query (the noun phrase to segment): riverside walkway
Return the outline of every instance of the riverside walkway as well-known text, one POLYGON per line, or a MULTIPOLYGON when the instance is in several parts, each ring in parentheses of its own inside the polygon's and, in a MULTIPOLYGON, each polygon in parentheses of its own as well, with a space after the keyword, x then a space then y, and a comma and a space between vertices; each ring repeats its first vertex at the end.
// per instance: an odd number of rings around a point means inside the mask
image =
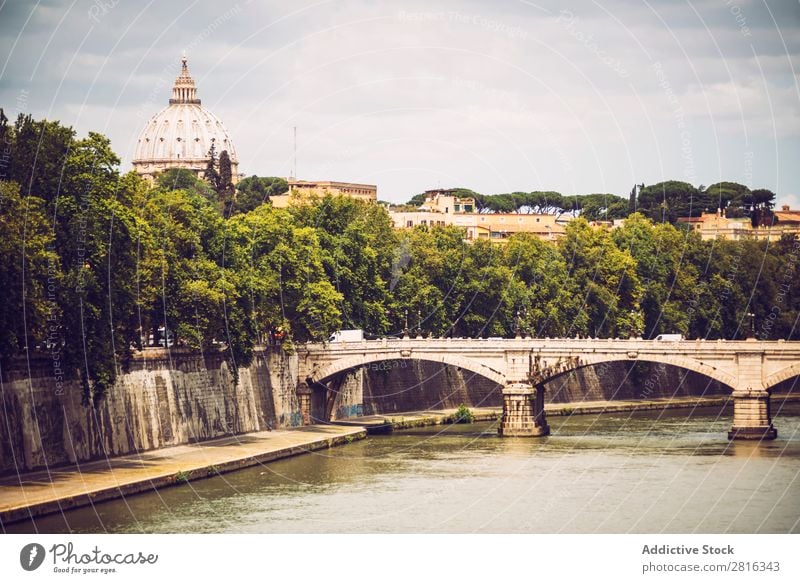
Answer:
POLYGON ((84 463, 0 478, 0 529, 5 524, 108 500, 220 474, 279 459, 340 445, 367 436, 364 427, 313 426, 302 428, 251 433, 160 449, 84 463))

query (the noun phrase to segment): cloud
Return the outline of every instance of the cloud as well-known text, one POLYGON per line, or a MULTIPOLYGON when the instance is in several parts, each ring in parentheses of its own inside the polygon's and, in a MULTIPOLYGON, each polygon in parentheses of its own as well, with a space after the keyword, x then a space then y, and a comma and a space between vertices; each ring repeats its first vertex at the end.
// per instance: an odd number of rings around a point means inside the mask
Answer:
POLYGON ((35 116, 61 119, 82 133, 98 129, 107 133, 127 165, 138 133, 147 119, 167 103, 181 52, 186 48, 203 103, 224 121, 236 142, 242 171, 264 175, 287 175, 292 165, 292 127, 298 126, 299 172, 304 178, 376 181, 382 199, 400 201, 431 186, 463 185, 485 192, 547 188, 567 193, 606 191, 627 194, 632 183, 690 176, 706 185, 722 177, 742 181, 742 160, 752 152, 754 185, 788 193, 800 193, 800 177, 786 161, 800 157, 800 119, 797 69, 800 50, 800 4, 766 5, 748 1, 654 2, 640 4, 611 0, 563 10, 561 2, 408 1, 404 3, 324 0, 288 4, 275 2, 105 3, 106 11, 93 10, 94 2, 52 2, 32 7, 6 2, 0 13, 0 54, 9 54, 0 81, 0 103, 14 103, 21 91, 28 91, 25 104, 35 116), (691 169, 685 156, 685 128, 691 143, 691 169))

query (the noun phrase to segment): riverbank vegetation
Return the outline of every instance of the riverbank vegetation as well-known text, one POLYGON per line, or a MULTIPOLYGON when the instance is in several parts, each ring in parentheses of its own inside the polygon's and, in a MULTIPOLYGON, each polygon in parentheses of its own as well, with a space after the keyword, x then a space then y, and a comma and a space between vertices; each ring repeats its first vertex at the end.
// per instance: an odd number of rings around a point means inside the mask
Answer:
MULTIPOLYGON (((360 328, 368 338, 402 334, 464 337, 506 337, 521 334, 543 337, 654 337, 661 333, 680 333, 689 338, 736 339, 755 333, 763 339, 798 339, 796 325, 800 304, 795 282, 798 244, 789 238, 773 243, 746 241, 701 241, 699 237, 647 212, 629 214, 623 227, 613 230, 591 227, 583 216, 569 222, 565 237, 555 245, 520 233, 501 246, 482 241, 466 244, 458 227, 433 227, 396 232, 384 207, 329 195, 309 205, 276 210, 268 198, 286 191, 282 179, 252 177, 241 181, 235 197, 195 178, 190 171, 171 170, 151 186, 133 173, 120 173, 120 163, 107 138, 94 132, 83 138, 61 124, 21 116, 14 124, 0 123, 3 150, 0 186, 0 274, 5 299, 0 306, 0 363, 40 350, 50 354, 59 373, 82 378, 86 403, 100 399, 132 352, 156 345, 226 352, 233 371, 250 363, 256 344, 280 338, 287 344, 326 340, 337 329, 360 328)), ((594 214, 622 213, 622 203, 594 197, 594 214)), ((550 194, 526 201, 542 210, 564 202, 550 194)), ((726 186, 731 201, 739 200, 748 213, 746 194, 726 186)))

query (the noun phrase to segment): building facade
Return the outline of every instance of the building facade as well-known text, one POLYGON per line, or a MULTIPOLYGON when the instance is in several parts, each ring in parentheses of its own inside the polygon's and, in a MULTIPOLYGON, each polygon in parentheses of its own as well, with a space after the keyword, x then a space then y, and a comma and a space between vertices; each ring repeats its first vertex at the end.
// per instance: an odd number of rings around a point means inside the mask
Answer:
POLYGON ((330 181, 307 181, 287 178, 289 189, 288 194, 270 197, 270 200, 275 208, 285 208, 295 202, 301 202, 313 197, 322 197, 328 194, 335 196, 339 195, 357 199, 366 202, 373 203, 377 201, 377 185, 330 181))
POLYGON ((780 240, 783 235, 796 236, 800 234, 800 211, 790 209, 789 205, 783 205, 781 210, 773 212, 772 224, 754 227, 749 217, 728 218, 723 210, 719 210, 715 213, 702 213, 700 217, 682 217, 678 219, 679 223, 686 226, 694 232, 698 233, 703 240, 725 239, 734 240, 768 240, 773 241, 780 240))
POLYGON ((395 228, 400 229, 413 228, 419 226, 443 226, 452 225, 461 228, 464 232, 465 241, 484 239, 496 243, 504 243, 515 233, 527 233, 544 240, 553 241, 564 235, 565 231, 564 225, 556 215, 544 214, 492 213, 474 213, 475 203, 474 198, 460 198, 442 190, 426 191, 426 200, 417 211, 389 211, 395 228))
POLYGON ((202 107, 194 80, 190 75, 185 55, 182 59, 181 71, 175 81, 168 105, 149 120, 139 135, 132 163, 135 171, 143 177, 151 181, 159 174, 171 168, 189 169, 202 179, 210 157, 209 153, 213 146, 217 156, 226 150, 231 161, 232 181, 238 182, 238 157, 234 145, 226 128, 214 114, 202 107))

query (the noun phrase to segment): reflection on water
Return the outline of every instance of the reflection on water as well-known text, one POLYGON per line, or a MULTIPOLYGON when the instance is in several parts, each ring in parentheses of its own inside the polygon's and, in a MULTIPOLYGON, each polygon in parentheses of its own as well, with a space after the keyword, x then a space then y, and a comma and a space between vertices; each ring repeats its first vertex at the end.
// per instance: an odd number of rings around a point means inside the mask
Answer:
POLYGON ((544 439, 498 438, 494 423, 416 429, 368 439, 328 451, 318 452, 168 489, 43 518, 36 522, 11 525, 9 531, 148 532, 512 532, 800 532, 800 403, 784 405, 775 421, 780 437, 771 443, 729 442, 730 410, 710 409, 557 417, 548 419, 554 434, 544 439))

